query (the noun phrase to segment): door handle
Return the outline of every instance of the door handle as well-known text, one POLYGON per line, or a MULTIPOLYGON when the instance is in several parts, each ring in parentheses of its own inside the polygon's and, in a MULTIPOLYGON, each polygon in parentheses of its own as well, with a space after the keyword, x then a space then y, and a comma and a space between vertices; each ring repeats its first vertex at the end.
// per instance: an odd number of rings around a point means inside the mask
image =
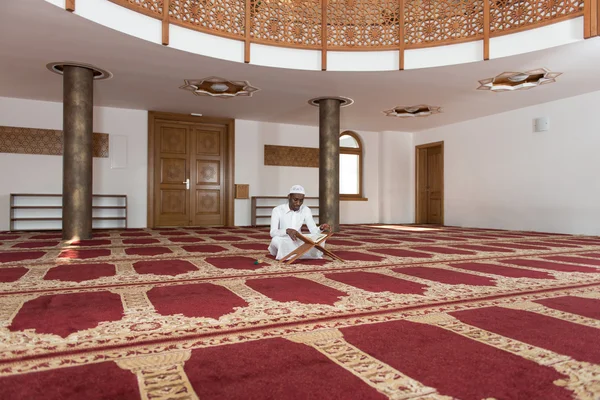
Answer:
POLYGON ((189 177, 188 180, 187 178, 185 182, 182 183, 186 184, 186 190, 189 190, 190 186, 190 182, 189 177))

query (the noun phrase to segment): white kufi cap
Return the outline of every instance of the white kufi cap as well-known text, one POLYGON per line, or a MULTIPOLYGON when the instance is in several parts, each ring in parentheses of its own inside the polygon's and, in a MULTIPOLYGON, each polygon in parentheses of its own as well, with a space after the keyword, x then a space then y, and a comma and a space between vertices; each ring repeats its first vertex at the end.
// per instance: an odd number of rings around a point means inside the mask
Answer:
POLYGON ((303 187, 299 185, 296 185, 292 186, 289 192, 291 194, 305 194, 305 191, 303 187))

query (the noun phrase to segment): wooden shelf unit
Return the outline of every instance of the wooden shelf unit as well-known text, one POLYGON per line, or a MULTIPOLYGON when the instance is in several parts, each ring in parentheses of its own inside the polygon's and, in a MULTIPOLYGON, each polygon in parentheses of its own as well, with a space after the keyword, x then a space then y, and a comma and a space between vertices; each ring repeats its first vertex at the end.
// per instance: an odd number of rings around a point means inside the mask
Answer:
MULTIPOLYGON (((62 194, 10 193, 10 231, 62 230, 62 194)), ((127 229, 127 195, 93 194, 92 219, 93 229, 127 229)))
MULTIPOLYGON (((255 227, 258 226, 266 226, 270 225, 271 211, 274 207, 287 202, 287 196, 251 196, 251 226, 255 227), (259 210, 268 210, 268 213, 258 213, 259 210), (258 219, 262 223, 257 224, 258 219)), ((318 210, 319 208, 318 202, 319 198, 317 197, 305 197, 304 205, 308 206, 312 210, 318 210)), ((319 214, 313 214, 313 218, 315 219, 315 223, 318 223, 319 214)))

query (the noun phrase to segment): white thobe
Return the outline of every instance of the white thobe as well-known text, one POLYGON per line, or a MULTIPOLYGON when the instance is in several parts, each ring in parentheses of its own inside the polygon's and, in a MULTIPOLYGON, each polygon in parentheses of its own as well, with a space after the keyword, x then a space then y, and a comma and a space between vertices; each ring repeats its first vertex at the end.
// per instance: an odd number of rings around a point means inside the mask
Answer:
MULTIPOLYGON (((301 239, 292 240, 286 231, 289 227, 299 232, 305 223, 310 231, 310 235, 303 235, 308 237, 313 238, 321 232, 314 222, 311 211, 308 206, 303 205, 296 211, 291 210, 287 202, 274 208, 271 216, 270 235, 272 238, 269 248, 269 252, 278 260, 280 260, 295 249, 304 243, 301 239)), ((299 258, 304 259, 308 259, 323 258, 323 253, 315 248, 312 249, 299 258)), ((325 242, 323 242, 319 245, 324 246, 325 242)))

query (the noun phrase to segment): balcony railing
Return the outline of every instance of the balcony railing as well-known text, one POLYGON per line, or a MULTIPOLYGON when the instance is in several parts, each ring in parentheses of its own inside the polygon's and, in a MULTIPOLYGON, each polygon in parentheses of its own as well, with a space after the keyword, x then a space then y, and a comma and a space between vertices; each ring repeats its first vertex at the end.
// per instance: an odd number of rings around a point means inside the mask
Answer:
POLYGON ((163 21, 163 44, 168 44, 168 29, 170 24, 245 42, 246 54, 245 61, 249 63, 251 43, 307 49, 323 50, 324 63, 327 51, 366 51, 399 50, 401 55, 399 69, 403 68, 403 50, 445 45, 478 40, 484 40, 484 59, 489 58, 489 38, 495 37, 583 16, 585 23, 585 38, 598 35, 598 0, 558 0, 106 0, 163 21))

